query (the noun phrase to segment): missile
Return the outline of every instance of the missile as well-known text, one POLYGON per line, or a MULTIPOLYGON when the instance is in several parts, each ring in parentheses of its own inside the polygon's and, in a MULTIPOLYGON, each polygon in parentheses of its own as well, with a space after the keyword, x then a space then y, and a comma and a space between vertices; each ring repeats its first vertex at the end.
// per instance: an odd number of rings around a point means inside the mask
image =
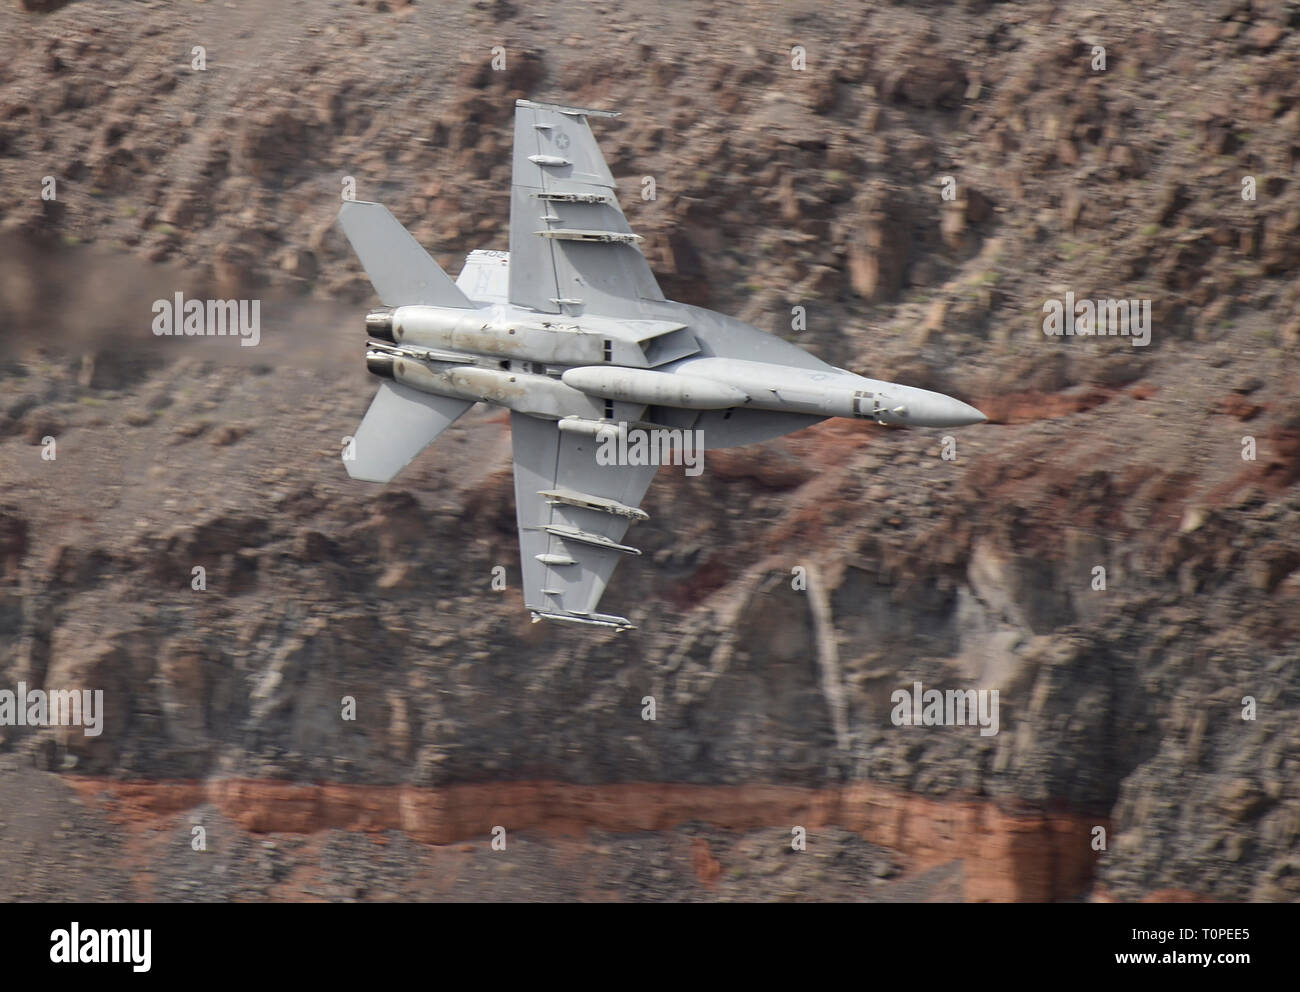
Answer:
POLYGON ((692 409, 722 409, 744 405, 750 401, 748 395, 735 387, 719 381, 681 374, 616 367, 586 366, 566 370, 560 378, 566 385, 592 396, 629 403, 692 409))
POLYGON ((618 439, 619 433, 619 428, 617 424, 585 419, 575 416, 558 419, 557 426, 561 432, 581 434, 587 436, 593 437, 601 441, 618 439))

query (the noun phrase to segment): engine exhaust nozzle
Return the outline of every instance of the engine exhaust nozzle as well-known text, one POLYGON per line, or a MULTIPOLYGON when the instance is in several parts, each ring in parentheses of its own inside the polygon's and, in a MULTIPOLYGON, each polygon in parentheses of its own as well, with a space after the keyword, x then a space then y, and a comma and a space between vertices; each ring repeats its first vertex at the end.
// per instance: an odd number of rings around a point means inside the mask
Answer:
POLYGON ((388 379, 394 379, 394 357, 388 353, 376 351, 369 351, 366 356, 366 364, 369 372, 377 376, 388 379))
POLYGON ((368 312, 365 319, 366 330, 368 337, 389 342, 395 342, 393 331, 393 313, 395 308, 388 307, 374 309, 368 312))

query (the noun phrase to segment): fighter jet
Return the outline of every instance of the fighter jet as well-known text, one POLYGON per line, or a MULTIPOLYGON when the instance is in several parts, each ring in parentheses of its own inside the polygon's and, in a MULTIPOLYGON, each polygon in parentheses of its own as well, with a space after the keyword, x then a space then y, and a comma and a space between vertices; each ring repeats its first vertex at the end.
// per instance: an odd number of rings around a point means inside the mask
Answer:
POLYGON ((509 252, 473 250, 454 283, 383 205, 347 200, 338 219, 383 305, 365 316, 367 369, 384 380, 342 459, 351 478, 387 483, 477 401, 510 410, 523 595, 532 617, 627 630, 628 619, 595 611, 618 561, 641 552, 623 541, 630 524, 649 518, 638 505, 657 470, 656 459, 600 458, 599 446, 641 431, 680 441, 691 430, 706 450, 762 442, 835 417, 866 419, 888 425, 947 428, 985 421, 978 409, 937 392, 858 376, 729 316, 665 299, 619 205, 613 180, 588 121, 617 113, 518 100, 514 125, 509 252))

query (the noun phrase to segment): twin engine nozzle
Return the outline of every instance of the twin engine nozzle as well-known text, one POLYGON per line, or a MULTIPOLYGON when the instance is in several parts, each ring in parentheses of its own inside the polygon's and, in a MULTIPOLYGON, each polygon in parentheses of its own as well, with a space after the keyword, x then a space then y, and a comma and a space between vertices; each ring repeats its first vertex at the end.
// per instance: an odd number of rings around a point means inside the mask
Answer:
MULTIPOLYGON (((369 311, 365 319, 366 333, 369 338, 394 343, 393 324, 394 307, 381 307, 369 311)), ((394 379, 394 356, 384 351, 372 350, 366 353, 366 363, 368 371, 374 375, 389 379, 394 379)))

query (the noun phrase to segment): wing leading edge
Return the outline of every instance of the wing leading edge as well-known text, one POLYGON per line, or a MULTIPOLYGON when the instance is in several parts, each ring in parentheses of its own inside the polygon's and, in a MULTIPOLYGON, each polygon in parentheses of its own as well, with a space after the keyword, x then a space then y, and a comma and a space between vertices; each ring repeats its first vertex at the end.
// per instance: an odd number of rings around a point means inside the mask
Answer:
POLYGON ((556 423, 512 412, 511 419, 517 517, 525 602, 535 616, 627 629, 633 626, 625 618, 594 612, 618 561, 641 553, 622 541, 631 521, 647 519, 639 504, 656 472, 658 466, 602 465, 595 460, 599 442, 593 437, 559 430, 556 423))

